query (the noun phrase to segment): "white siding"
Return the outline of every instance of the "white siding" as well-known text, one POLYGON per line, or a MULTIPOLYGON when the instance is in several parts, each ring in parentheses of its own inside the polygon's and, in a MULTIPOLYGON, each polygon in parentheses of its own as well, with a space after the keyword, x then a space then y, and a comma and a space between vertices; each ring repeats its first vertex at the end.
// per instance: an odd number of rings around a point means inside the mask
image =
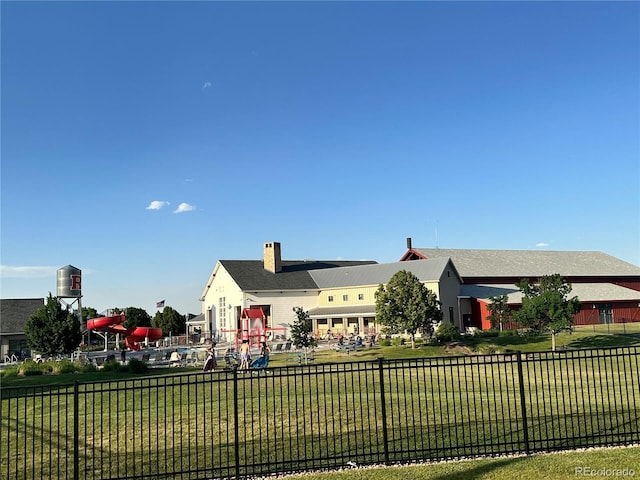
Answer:
MULTIPOLYGON (((246 294, 245 309, 255 305, 269 305, 271 313, 271 327, 286 327, 295 322, 296 316, 293 310, 294 307, 302 307, 306 312, 317 305, 317 291, 287 291, 282 293, 278 292, 265 292, 246 294)), ((285 336, 289 337, 288 328, 285 336)))
POLYGON ((242 306, 243 294, 239 287, 219 261, 214 269, 213 277, 202 302, 202 312, 205 316, 205 329, 203 333, 210 335, 212 327, 216 333, 222 328, 231 329, 235 329, 237 324, 237 308, 242 306), (219 307, 222 299, 224 299, 225 312, 221 313, 219 307), (220 323, 223 317, 225 321, 224 324, 220 323))

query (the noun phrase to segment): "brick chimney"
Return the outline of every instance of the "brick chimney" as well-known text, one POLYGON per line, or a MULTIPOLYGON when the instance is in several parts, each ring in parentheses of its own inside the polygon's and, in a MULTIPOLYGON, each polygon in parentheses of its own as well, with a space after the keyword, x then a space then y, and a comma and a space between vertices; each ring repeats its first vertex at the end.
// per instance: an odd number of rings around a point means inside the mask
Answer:
POLYGON ((264 269, 273 273, 279 273, 282 269, 281 250, 281 246, 279 242, 270 242, 264 244, 263 267, 264 269))

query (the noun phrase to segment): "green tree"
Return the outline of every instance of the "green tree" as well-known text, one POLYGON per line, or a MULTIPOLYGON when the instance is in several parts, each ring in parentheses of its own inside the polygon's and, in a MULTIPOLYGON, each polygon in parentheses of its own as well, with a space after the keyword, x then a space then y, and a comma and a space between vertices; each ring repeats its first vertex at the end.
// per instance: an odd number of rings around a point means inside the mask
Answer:
POLYGON ((296 348, 308 349, 316 346, 318 344, 312 334, 312 321, 307 312, 300 307, 294 307, 293 310, 297 317, 295 322, 289 325, 291 334, 292 341, 296 348))
POLYGON ((150 327, 152 323, 151 316, 144 309, 136 307, 129 307, 125 309, 125 313, 126 319, 123 325, 127 328, 140 327, 150 327))
POLYGON ((171 307, 167 306, 162 309, 164 310, 156 312, 156 313, 152 320, 152 326, 156 328, 161 328, 164 335, 168 336, 170 334, 177 335, 186 333, 186 321, 184 317, 171 307))
POLYGON ((64 310, 58 300, 49 293, 46 304, 38 309, 29 319, 25 325, 25 333, 28 345, 31 349, 46 355, 68 354, 74 351, 81 341, 81 335, 80 322, 77 316, 67 306, 64 310))
POLYGON ((487 307, 490 313, 488 317, 491 323, 491 328, 498 328, 501 332, 503 329, 503 324, 508 322, 511 320, 512 312, 508 304, 508 295, 506 294, 495 296, 489 296, 488 298, 490 302, 487 307))
POLYGON ((82 307, 82 318, 85 322, 90 319, 98 317, 98 313, 96 309, 91 307, 82 307))
POLYGON ((435 324, 442 320, 442 313, 439 302, 434 292, 430 291, 413 273, 401 269, 393 275, 386 286, 380 285, 376 292, 376 317, 378 322, 383 325, 388 333, 397 334, 406 332, 410 335, 412 348, 415 348, 415 336, 418 331, 430 337, 433 333, 435 324))
POLYGON ((552 336, 552 350, 555 351, 556 347, 555 335, 563 331, 571 331, 575 320, 574 315, 582 309, 578 297, 566 298, 572 292, 572 286, 565 282, 564 278, 558 274, 553 275, 543 276, 538 284, 530 283, 528 279, 524 279, 517 284, 523 294, 522 303, 522 308, 514 313, 513 318, 522 326, 531 329, 535 332, 549 331, 552 336))

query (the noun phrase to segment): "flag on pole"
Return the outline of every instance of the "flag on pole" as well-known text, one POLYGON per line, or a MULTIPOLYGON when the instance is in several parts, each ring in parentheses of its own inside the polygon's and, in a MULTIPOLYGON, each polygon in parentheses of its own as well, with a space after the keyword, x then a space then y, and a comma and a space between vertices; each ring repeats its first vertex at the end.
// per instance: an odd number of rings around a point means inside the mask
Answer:
POLYGON ((156 303, 156 308, 163 308, 165 304, 165 300, 163 300, 156 303))

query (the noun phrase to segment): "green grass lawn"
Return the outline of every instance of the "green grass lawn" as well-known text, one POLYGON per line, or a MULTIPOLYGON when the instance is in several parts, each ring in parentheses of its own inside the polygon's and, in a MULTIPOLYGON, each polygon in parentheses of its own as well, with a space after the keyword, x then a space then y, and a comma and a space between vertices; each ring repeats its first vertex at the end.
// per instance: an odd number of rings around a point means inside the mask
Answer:
POLYGON ((23 376, 15 375, 2 376, 0 379, 0 388, 7 387, 55 386, 56 385, 68 385, 73 384, 76 380, 82 382, 96 382, 108 380, 111 381, 125 380, 155 376, 175 375, 179 373, 194 372, 200 370, 195 368, 186 368, 182 369, 170 368, 154 368, 142 373, 118 372, 109 372, 98 370, 90 372, 82 373, 48 374, 23 376))
MULTIPOLYGON (((279 464, 278 471, 312 468, 326 458, 353 458, 365 463, 381 463, 383 424, 387 425, 389 460, 402 461, 404 452, 416 452, 416 458, 439 458, 508 452, 510 447, 501 445, 505 439, 520 449, 523 441, 516 363, 505 357, 444 356, 444 346, 375 347, 348 354, 331 350, 315 351, 314 367, 297 366, 285 361, 289 354, 274 354, 268 374, 239 373, 235 388, 232 372, 200 373, 198 369, 175 368, 152 369, 143 374, 97 371, 89 373, 2 378, 2 387, 38 385, 25 396, 2 394, 2 430, 13 450, 4 450, 0 472, 22 478, 55 476, 47 470, 72 449, 74 404, 68 385, 80 380, 78 403, 80 462, 90 479, 180 470, 192 465, 232 465, 236 446, 242 464, 258 461, 279 464), (385 386, 386 418, 381 415, 382 382, 385 386), (380 372, 376 360, 379 356, 392 361, 380 372), (124 458, 118 452, 145 452, 124 458), (277 368, 278 362, 291 368, 277 368), (311 374, 291 376, 294 372, 311 374)), ((628 441, 637 441, 638 411, 634 393, 638 388, 637 357, 581 351, 560 356, 541 353, 522 361, 531 446, 535 449, 567 449, 585 444, 584 440, 604 433, 615 441, 628 432, 628 441)), ((471 340, 463 346, 471 351, 502 349, 526 351, 534 345, 540 352, 550 349, 550 339, 542 337, 530 342, 518 335, 471 340)), ((572 342, 596 344, 602 340, 608 346, 635 346, 640 339, 633 335, 604 335, 590 331, 559 335, 558 344, 571 348, 572 342)), ((482 464, 471 472, 489 474, 518 463, 513 459, 492 459, 500 468, 482 464)), ((416 468, 445 468, 441 476, 401 478, 450 478, 462 462, 416 468)), ((531 477, 468 477, 463 469, 459 478, 527 478, 531 477)), ((234 473, 220 470, 218 477, 234 473)))
MULTIPOLYGON (((523 337, 516 335, 506 335, 498 337, 466 337, 460 341, 460 348, 450 350, 444 345, 420 345, 414 349, 407 345, 382 347, 378 346, 362 348, 355 352, 338 352, 331 348, 319 349, 312 354, 313 363, 339 363, 353 361, 370 361, 382 357, 386 359, 405 359, 481 353, 530 352, 551 351, 551 337, 547 335, 536 337, 523 337)), ((619 324, 576 327, 572 333, 560 333, 555 340, 559 348, 575 349, 590 349, 635 346, 640 346, 640 324, 625 324, 626 333, 622 331, 623 325, 619 324), (608 328, 612 333, 607 333, 608 328)), ((85 373, 28 376, 24 377, 12 375, 0 377, 0 387, 18 386, 55 385, 72 383, 76 380, 84 382, 100 381, 105 379, 122 380, 147 376, 166 375, 199 371, 199 368, 185 367, 180 369, 172 368, 154 368, 142 374, 97 371, 85 373)), ((270 359, 270 366, 295 366, 291 355, 286 353, 273 353, 270 359)))
MULTIPOLYGON (((368 361, 383 357, 387 359, 404 359, 445 356, 449 355, 521 352, 533 352, 550 351, 552 347, 551 335, 543 335, 535 337, 513 335, 494 337, 465 337, 458 342, 459 348, 452 349, 444 345, 419 345, 413 350, 410 345, 365 347, 354 352, 338 352, 333 349, 320 349, 313 353, 314 362, 329 363, 352 361, 368 361)), ((556 335, 556 343, 557 347, 568 349, 589 349, 640 346, 640 322, 637 327, 627 325, 628 333, 623 333, 621 328, 613 329, 613 333, 608 333, 598 325, 598 331, 594 332, 592 327, 578 327, 572 332, 564 332, 556 335)), ((270 364, 277 366, 293 365, 287 359, 287 354, 276 354, 271 356, 270 364)))
POLYGON ((467 460, 408 466, 398 466, 351 469, 340 471, 287 476, 285 480, 442 480, 565 480, 581 478, 580 473, 586 478, 638 478, 640 474, 640 447, 622 447, 550 454, 467 460), (612 474, 614 470, 621 470, 621 476, 612 474), (609 470, 609 475, 604 474, 609 470), (591 469, 588 473, 586 468, 591 469))

